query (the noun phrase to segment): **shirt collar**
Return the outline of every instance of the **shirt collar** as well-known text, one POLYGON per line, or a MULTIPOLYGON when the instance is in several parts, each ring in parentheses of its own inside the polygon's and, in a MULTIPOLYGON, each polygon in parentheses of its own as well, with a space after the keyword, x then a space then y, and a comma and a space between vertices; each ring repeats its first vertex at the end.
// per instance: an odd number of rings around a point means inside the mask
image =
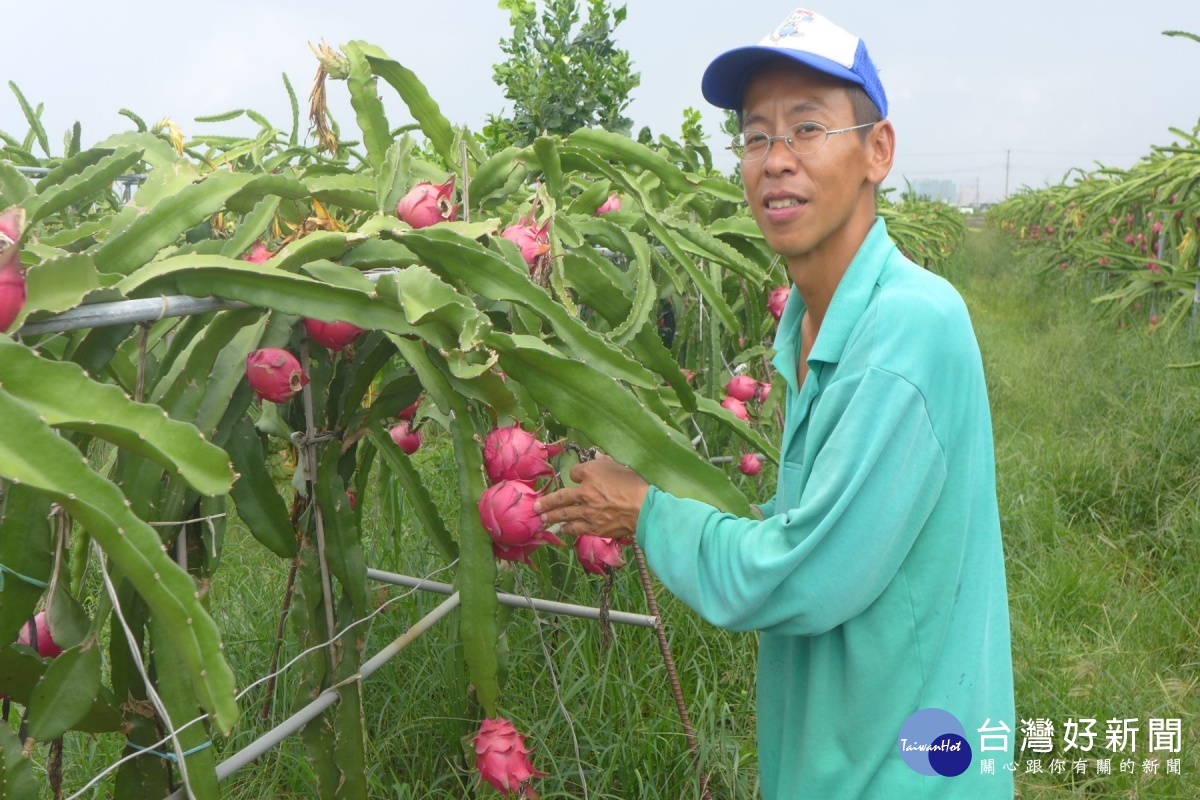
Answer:
MULTIPOLYGON (((882 218, 878 217, 839 282, 808 360, 832 363, 840 359, 851 334, 866 308, 890 250, 894 248, 882 218)), ((780 321, 773 346, 776 351, 772 364, 793 388, 797 373, 799 353, 798 342, 800 322, 806 307, 797 289, 793 283, 780 321)))

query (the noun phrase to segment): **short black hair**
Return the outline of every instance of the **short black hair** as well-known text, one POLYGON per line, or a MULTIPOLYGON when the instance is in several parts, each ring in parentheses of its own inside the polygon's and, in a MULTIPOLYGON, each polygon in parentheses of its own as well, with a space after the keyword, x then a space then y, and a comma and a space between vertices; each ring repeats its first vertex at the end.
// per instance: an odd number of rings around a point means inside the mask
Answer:
MULTIPOLYGON (((866 93, 862 87, 851 84, 846 87, 846 92, 851 102, 854 115, 854 121, 857 126, 881 121, 882 117, 879 109, 866 93)), ((860 130, 860 136, 865 139, 870 130, 865 128, 860 130)))

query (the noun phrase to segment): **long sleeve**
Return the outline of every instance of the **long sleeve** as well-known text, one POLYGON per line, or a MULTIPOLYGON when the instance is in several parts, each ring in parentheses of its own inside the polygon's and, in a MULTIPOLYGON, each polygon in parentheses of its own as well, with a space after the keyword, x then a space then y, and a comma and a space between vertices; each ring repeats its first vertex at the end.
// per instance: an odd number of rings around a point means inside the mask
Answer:
POLYGON ((861 613, 891 582, 937 501, 946 477, 946 458, 931 423, 922 394, 903 377, 871 366, 854 377, 842 379, 825 388, 822 413, 835 415, 810 470, 784 462, 779 486, 808 477, 790 508, 781 504, 798 493, 779 491, 772 515, 761 521, 735 517, 699 501, 678 498, 652 487, 640 512, 637 535, 649 562, 666 587, 714 625, 735 630, 757 630, 782 634, 811 635, 823 633, 861 613))
POLYGON ((774 515, 775 511, 776 497, 772 496, 771 498, 765 501, 755 504, 758 508, 763 518, 768 518, 774 515))

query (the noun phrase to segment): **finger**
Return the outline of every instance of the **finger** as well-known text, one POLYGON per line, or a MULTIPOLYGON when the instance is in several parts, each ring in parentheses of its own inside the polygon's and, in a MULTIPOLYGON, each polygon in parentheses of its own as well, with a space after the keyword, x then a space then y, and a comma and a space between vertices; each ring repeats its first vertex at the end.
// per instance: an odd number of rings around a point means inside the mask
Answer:
POLYGON ((569 476, 572 482, 577 484, 582 483, 589 470, 588 464, 592 462, 581 462, 574 465, 569 472, 569 476))
POLYGON ((535 512, 543 513, 561 508, 561 507, 575 505, 578 501, 577 496, 578 490, 573 488, 565 488, 540 497, 536 500, 534 506, 535 512))
POLYGON ((540 513, 540 519, 543 526, 559 523, 569 524, 573 521, 579 519, 581 507, 577 505, 568 505, 540 513))

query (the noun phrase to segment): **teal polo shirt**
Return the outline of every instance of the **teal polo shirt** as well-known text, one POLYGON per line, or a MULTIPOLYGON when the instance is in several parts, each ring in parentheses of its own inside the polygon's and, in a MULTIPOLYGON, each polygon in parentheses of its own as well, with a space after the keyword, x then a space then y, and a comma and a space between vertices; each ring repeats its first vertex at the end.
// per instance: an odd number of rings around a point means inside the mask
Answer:
POLYGON ((786 414, 776 495, 760 506, 764 520, 741 518, 651 487, 641 510, 636 535, 650 565, 667 588, 716 627, 760 631, 757 673, 757 723, 762 794, 766 800, 864 798, 887 800, 1012 798, 1016 725, 1005 573, 996 495, 992 430, 981 357, 964 302, 950 283, 903 258, 878 218, 836 289, 810 354, 804 386, 796 387, 803 300, 793 286, 776 335, 774 364, 786 384, 786 414))

